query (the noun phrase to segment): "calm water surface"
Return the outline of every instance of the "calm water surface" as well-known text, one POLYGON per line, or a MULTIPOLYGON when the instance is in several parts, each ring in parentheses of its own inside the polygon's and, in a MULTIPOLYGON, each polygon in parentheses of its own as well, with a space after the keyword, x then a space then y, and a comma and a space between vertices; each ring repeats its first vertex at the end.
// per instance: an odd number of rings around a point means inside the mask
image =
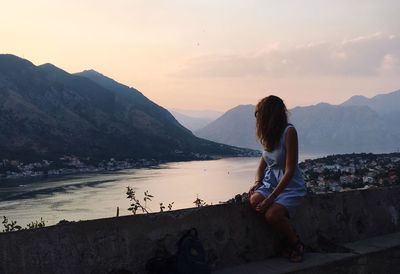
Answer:
MULTIPOLYGON (((146 205, 154 212, 159 212, 159 203, 163 202, 165 206, 174 201, 173 209, 185 208, 194 206, 193 202, 197 196, 209 204, 217 204, 221 201, 226 201, 240 193, 246 192, 252 184, 259 158, 229 158, 220 160, 171 163, 162 165, 157 168, 132 169, 115 172, 108 174, 93 174, 38 180, 13 181, 0 183, 0 217, 6 216, 22 225, 34 220, 39 220, 41 216, 46 221, 46 225, 52 225, 64 219, 72 221, 109 217, 116 216, 117 205, 120 209, 120 215, 130 214, 127 210, 130 201, 126 198, 126 187, 130 185, 136 192, 138 198, 143 199, 143 192, 147 190, 155 197, 146 205)), ((315 158, 315 155, 303 155, 302 159, 315 158)))

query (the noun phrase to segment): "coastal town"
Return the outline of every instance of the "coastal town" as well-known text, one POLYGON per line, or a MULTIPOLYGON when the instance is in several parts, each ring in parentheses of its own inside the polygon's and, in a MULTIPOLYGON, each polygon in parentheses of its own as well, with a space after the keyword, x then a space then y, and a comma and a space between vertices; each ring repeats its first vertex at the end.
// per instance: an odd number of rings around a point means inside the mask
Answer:
MULTIPOLYGON (((149 167, 153 167, 168 162, 172 162, 176 159, 167 160, 153 159, 125 159, 121 160, 113 158, 105 160, 99 160, 88 158, 84 158, 71 155, 67 155, 54 160, 42 160, 33 162, 27 161, 3 159, 2 161, 0 158, 0 179, 9 179, 32 178, 88 173, 107 172, 128 169, 149 167)), ((214 160, 220 158, 210 155, 198 153, 193 153, 186 155, 181 151, 175 151, 175 155, 183 155, 182 157, 178 157, 177 159, 186 160, 214 160)), ((254 151, 250 150, 237 154, 241 157, 248 157, 258 155, 254 151)))
POLYGON ((308 192, 317 194, 322 193, 348 191, 354 189, 362 189, 400 184, 400 153, 381 154, 363 153, 358 154, 332 155, 322 158, 305 161, 299 164, 302 171, 307 185, 308 192))
MULTIPOLYGON (((400 153, 380 154, 364 153, 354 154, 332 155, 321 158, 309 160, 300 163, 300 167, 302 171, 307 185, 307 189, 309 193, 321 193, 346 191, 354 189, 362 189, 374 187, 389 186, 396 184, 400 184, 400 153)), ((65 156, 55 161, 45 160, 32 163, 26 163, 19 161, 4 160, 0 161, 0 179, 8 179, 29 178, 75 174, 87 173, 106 172, 126 169, 156 166, 163 163, 162 161, 141 159, 136 161, 110 159, 106 161, 102 161, 96 165, 92 163, 87 159, 83 159, 73 156, 65 156)), ((197 158, 201 158, 200 154, 197 158)))
POLYGON ((75 156, 64 156, 54 160, 47 160, 37 161, 32 163, 15 160, 4 160, 0 161, 0 179, 7 179, 30 178, 50 176, 54 176, 75 174, 113 171, 125 169, 146 167, 155 166, 163 162, 152 159, 148 160, 144 159, 140 159, 135 161, 127 160, 117 160, 113 158, 96 163, 91 162, 90 159, 81 159, 75 156))

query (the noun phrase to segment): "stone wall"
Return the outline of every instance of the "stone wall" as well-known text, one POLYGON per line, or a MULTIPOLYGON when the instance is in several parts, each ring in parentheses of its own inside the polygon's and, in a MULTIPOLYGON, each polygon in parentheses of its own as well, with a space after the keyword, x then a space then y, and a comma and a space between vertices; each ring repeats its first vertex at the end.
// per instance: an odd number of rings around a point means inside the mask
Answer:
POLYGON ((340 264, 336 261, 331 263, 319 265, 313 268, 309 268, 302 270, 290 272, 293 274, 335 274, 339 273, 354 274, 383 274, 400 273, 400 246, 392 248, 382 250, 379 252, 375 252, 356 256, 352 256, 347 259, 340 260, 340 264))
MULTIPOLYGON (((165 256, 176 253, 176 243, 184 232, 193 227, 198 230, 200 239, 205 247, 209 264, 215 269, 274 256, 277 239, 266 224, 261 216, 251 210, 249 204, 244 204, 227 204, 143 215, 118 217, 58 225, 39 229, 7 233, 0 233, 0 273, 108 273, 117 269, 125 269, 135 273, 145 273, 145 263, 154 256, 165 256)), ((305 243, 314 250, 333 251, 338 248, 337 244, 368 238, 374 236, 400 231, 400 187, 396 186, 391 188, 374 189, 317 195, 309 195, 292 220, 293 224, 305 243)))

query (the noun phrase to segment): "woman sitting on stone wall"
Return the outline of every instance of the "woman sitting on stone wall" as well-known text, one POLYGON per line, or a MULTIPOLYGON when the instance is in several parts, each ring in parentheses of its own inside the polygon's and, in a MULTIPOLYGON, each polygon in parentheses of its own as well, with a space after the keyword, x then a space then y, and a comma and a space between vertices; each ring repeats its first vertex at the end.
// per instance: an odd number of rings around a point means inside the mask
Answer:
POLYGON ((296 130, 292 125, 288 123, 286 104, 279 97, 271 95, 263 99, 257 104, 255 113, 256 119, 256 132, 257 136, 264 148, 256 176, 255 184, 251 188, 249 193, 250 197, 250 203, 253 208, 264 215, 266 220, 272 227, 276 231, 286 238, 289 245, 286 254, 291 262, 298 262, 302 261, 304 252, 304 246, 290 224, 288 219, 293 213, 295 208, 301 203, 302 199, 306 194, 306 189, 305 184, 298 166, 298 142, 296 130))

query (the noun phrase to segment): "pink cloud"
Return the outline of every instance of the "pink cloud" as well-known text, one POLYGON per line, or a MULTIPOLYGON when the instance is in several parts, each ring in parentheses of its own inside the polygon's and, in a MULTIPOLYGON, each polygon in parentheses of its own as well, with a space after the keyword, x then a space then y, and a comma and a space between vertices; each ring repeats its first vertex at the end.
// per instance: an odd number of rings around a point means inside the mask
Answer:
POLYGON ((395 35, 386 35, 379 33, 375 33, 370 35, 357 37, 339 42, 328 42, 312 43, 291 48, 273 47, 266 51, 259 50, 257 53, 245 55, 211 55, 192 59, 187 62, 182 70, 178 72, 178 77, 276 77, 299 76, 348 76, 350 77, 380 75, 386 73, 400 72, 400 37, 395 35))

